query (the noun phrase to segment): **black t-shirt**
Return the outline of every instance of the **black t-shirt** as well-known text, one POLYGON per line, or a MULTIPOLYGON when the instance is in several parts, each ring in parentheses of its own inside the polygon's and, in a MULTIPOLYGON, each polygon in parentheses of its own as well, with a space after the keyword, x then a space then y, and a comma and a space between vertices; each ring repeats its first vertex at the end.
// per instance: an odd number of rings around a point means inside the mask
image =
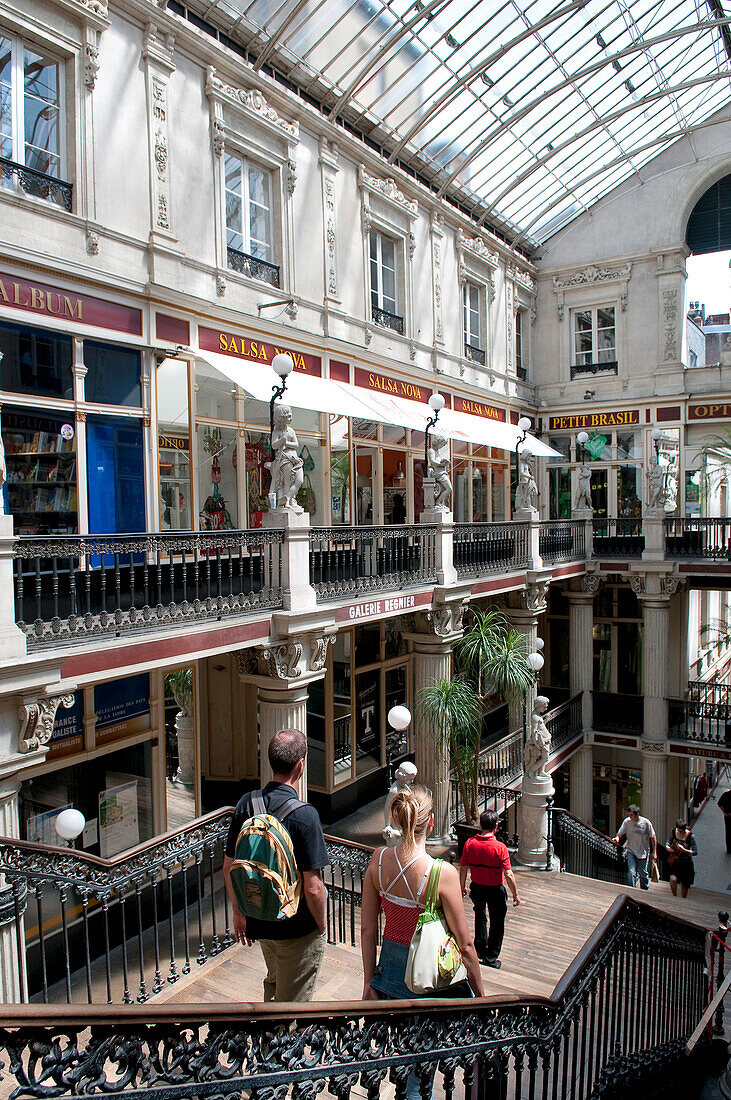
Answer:
POLYGON ((731 813, 731 787, 718 798, 717 805, 724 813, 731 813))
MULTIPOLYGON (((305 803, 293 811, 282 823, 292 840, 296 864, 300 873, 324 868, 329 865, 329 858, 318 813, 312 805, 305 803)), ((302 889, 298 910, 294 917, 269 922, 247 917, 246 922, 247 936, 253 939, 291 939, 307 935, 316 930, 317 926, 308 906, 302 889)), ((252 816, 252 792, 247 792, 237 804, 226 842, 226 855, 235 859, 236 844, 243 822, 252 816)), ((287 784, 271 782, 264 789, 263 796, 267 812, 274 812, 294 795, 293 788, 287 784)))

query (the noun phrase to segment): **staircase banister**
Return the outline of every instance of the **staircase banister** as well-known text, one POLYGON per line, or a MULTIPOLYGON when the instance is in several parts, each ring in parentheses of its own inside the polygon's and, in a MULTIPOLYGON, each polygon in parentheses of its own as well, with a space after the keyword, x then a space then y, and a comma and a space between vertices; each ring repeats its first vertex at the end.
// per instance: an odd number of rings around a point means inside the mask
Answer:
POLYGON ((565 808, 553 806, 551 811, 554 815, 558 814, 563 815, 579 827, 591 833, 600 840, 611 845, 620 852, 623 850, 622 845, 587 822, 582 820, 565 808))

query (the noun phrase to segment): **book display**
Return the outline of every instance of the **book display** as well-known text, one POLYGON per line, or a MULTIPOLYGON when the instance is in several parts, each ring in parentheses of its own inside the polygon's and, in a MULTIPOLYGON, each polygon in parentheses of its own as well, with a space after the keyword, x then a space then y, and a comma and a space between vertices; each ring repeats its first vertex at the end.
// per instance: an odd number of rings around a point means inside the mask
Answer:
POLYGON ((2 435, 6 458, 9 510, 15 521, 15 534, 43 535, 76 533, 78 529, 77 518, 76 443, 72 426, 59 419, 2 410, 2 435))

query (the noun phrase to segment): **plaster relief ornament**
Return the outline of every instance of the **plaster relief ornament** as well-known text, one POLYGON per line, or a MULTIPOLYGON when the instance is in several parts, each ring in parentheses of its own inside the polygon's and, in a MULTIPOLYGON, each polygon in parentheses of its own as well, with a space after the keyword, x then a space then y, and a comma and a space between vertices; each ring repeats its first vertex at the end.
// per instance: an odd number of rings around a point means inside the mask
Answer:
POLYGON ((529 512, 538 514, 538 489, 532 462, 533 456, 528 451, 522 451, 519 460, 519 470, 518 483, 515 495, 515 512, 529 512))
POLYGON ((593 513, 593 507, 591 493, 591 470, 588 465, 584 464, 579 468, 578 475, 578 482, 576 495, 574 503, 574 510, 579 511, 588 511, 593 513))
POLYGON ((543 717, 547 710, 549 702, 547 697, 538 695, 535 700, 534 707, 531 717, 531 728, 524 751, 524 775, 530 779, 550 779, 545 769, 549 758, 551 747, 551 737, 543 717))
POLYGON ((433 479, 435 492, 434 501, 434 511, 447 512, 451 511, 452 484, 450 475, 449 442, 445 437, 438 434, 432 434, 428 454, 428 476, 433 479))
POLYGON ((395 774, 394 781, 387 794, 384 809, 385 826, 382 831, 382 835, 387 846, 394 848, 402 841, 402 834, 399 828, 391 824, 390 811, 393 800, 396 795, 411 787, 416 779, 417 769, 413 763, 406 761, 400 765, 395 774))
POLYGON ((274 412, 274 429, 271 442, 274 459, 270 464, 271 476, 271 491, 277 493, 277 509, 284 509, 301 515, 304 510, 296 501, 297 494, 302 486, 304 478, 303 461, 298 452, 298 440, 292 425, 292 412, 290 406, 278 404, 274 412))

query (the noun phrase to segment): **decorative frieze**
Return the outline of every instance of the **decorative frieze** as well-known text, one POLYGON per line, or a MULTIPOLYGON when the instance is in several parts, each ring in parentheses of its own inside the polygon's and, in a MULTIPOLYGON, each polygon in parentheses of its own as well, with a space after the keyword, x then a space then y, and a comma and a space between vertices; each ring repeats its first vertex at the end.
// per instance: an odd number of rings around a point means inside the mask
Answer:
POLYGON ((322 176, 323 208, 323 220, 325 239, 326 272, 325 270, 326 297, 339 299, 339 278, 337 256, 337 206, 336 175, 339 169, 337 147, 321 137, 319 162, 322 176))
POLYGON ((18 749, 20 753, 25 754, 37 751, 50 742, 56 715, 59 705, 69 710, 74 704, 74 692, 66 694, 51 695, 34 698, 24 698, 19 708, 20 727, 18 749))
POLYGON ((507 372, 512 374, 514 362, 514 289, 512 283, 507 279, 505 284, 506 294, 506 354, 507 372))
POLYGON ((510 262, 507 266, 507 276, 512 279, 533 294, 536 288, 536 283, 532 276, 526 271, 518 267, 510 262))
POLYGON ((285 136, 288 140, 297 142, 299 138, 299 122, 284 119, 258 89, 237 88, 219 78, 213 65, 207 68, 207 76, 205 90, 208 97, 226 101, 274 131, 285 136))
POLYGON ((679 359, 678 342, 678 317, 680 293, 678 289, 665 289, 661 290, 663 344, 662 361, 674 361, 679 359))
POLYGON ((372 176, 360 165, 359 170, 359 183, 362 189, 370 192, 386 200, 406 213, 411 217, 416 217, 418 213, 418 202, 409 199, 398 187, 394 179, 389 177, 384 179, 372 176))
POLYGON ((497 269, 499 262, 499 255, 497 251, 492 251, 481 238, 467 238, 461 228, 457 230, 457 251, 466 251, 497 269))
POLYGON ((442 255, 443 233, 441 213, 433 210, 431 218, 432 252, 433 285, 434 305, 434 326, 435 340, 440 343, 444 341, 442 306, 442 255))
POLYGON ((630 278, 632 264, 629 263, 623 267, 601 267, 590 266, 580 271, 566 274, 553 276, 553 285, 555 290, 564 289, 570 287, 625 280, 630 278))
POLYGON ((169 119, 168 92, 169 78, 175 67, 173 61, 174 39, 172 35, 158 36, 156 24, 150 23, 147 28, 142 55, 147 65, 148 109, 148 126, 151 167, 152 232, 169 232, 171 228, 171 211, 169 165, 169 119))

